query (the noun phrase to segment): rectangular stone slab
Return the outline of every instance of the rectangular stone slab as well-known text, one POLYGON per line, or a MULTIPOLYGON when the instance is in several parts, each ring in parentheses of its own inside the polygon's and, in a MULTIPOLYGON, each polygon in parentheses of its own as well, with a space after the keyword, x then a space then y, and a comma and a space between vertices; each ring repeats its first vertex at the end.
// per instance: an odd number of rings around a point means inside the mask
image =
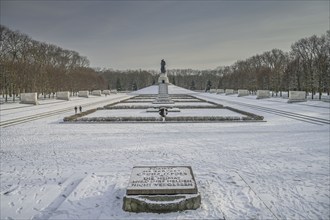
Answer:
POLYGON ((20 96, 21 104, 32 104, 37 105, 39 104, 37 100, 38 96, 37 97, 37 93, 21 93, 20 96))
POLYGON ((289 91, 289 98, 288 102, 290 103, 292 102, 307 101, 306 96, 306 92, 304 91, 289 91))
POLYGON ((193 194, 197 193, 197 188, 196 184, 192 170, 190 166, 134 166, 131 175, 127 189, 127 195, 160 195, 183 194, 193 194))

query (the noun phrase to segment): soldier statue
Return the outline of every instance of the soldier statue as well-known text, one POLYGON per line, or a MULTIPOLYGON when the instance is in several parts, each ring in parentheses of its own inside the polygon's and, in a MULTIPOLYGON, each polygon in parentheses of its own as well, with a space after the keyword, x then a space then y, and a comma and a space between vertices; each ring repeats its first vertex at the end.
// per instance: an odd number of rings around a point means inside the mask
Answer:
POLYGON ((163 58, 161 61, 161 73, 165 73, 166 71, 165 67, 166 63, 163 58))

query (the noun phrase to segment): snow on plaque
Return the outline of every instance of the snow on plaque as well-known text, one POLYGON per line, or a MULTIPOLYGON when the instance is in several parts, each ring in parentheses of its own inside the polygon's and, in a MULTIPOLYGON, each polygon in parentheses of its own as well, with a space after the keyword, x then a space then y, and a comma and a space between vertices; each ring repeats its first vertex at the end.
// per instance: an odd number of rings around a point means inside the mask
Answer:
POLYGON ((153 195, 176 194, 197 194, 197 188, 191 167, 189 166, 137 166, 133 168, 132 172, 127 189, 127 195, 153 195))

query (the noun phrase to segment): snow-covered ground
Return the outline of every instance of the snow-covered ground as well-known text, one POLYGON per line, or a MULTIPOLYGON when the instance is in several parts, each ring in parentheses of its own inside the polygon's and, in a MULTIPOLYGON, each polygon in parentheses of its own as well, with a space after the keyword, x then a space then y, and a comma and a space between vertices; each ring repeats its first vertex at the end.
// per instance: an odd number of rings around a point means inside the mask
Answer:
MULTIPOLYGON (((130 96, 125 94, 121 94, 84 99, 76 98, 71 101, 48 100, 47 104, 29 107, 19 104, 1 105, 1 123, 11 119, 39 114, 62 109, 67 111, 36 120, 7 127, 1 127, 1 169, 0 184, 1 219, 198 219, 218 219, 224 217, 228 219, 330 219, 330 198, 329 159, 330 129, 328 124, 299 120, 282 115, 273 110, 284 111, 329 120, 329 103, 317 101, 288 104, 286 99, 276 98, 257 100, 255 96, 239 97, 193 92, 170 85, 169 90, 171 94, 189 94, 228 106, 264 116, 267 122, 245 123, 165 123, 85 124, 62 123, 62 118, 73 114, 73 107, 83 105, 84 110, 102 106, 130 96), (132 168, 138 165, 186 165, 192 167, 202 199, 202 204, 199 210, 165 214, 129 213, 122 211, 122 201, 132 168), (266 112, 264 108, 273 109, 266 112)), ((157 94, 157 88, 153 86, 133 93, 135 94, 157 94)))

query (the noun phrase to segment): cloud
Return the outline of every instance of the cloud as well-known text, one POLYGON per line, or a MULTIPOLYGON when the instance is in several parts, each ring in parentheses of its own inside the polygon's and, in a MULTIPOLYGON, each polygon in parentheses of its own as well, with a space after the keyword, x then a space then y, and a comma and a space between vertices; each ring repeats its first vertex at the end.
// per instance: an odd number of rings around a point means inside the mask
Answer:
POLYGON ((160 59, 165 58, 168 64, 168 68, 214 68, 221 65, 229 65, 239 59, 244 59, 256 54, 276 48, 288 51, 291 44, 303 37, 324 33, 329 26, 329 2, 323 1, 181 1, 1 1, 1 14, 2 22, 10 28, 20 30, 37 40, 49 42, 65 48, 74 50, 88 57, 93 67, 105 67, 119 69, 136 69, 140 68, 153 69, 158 69, 160 59))

